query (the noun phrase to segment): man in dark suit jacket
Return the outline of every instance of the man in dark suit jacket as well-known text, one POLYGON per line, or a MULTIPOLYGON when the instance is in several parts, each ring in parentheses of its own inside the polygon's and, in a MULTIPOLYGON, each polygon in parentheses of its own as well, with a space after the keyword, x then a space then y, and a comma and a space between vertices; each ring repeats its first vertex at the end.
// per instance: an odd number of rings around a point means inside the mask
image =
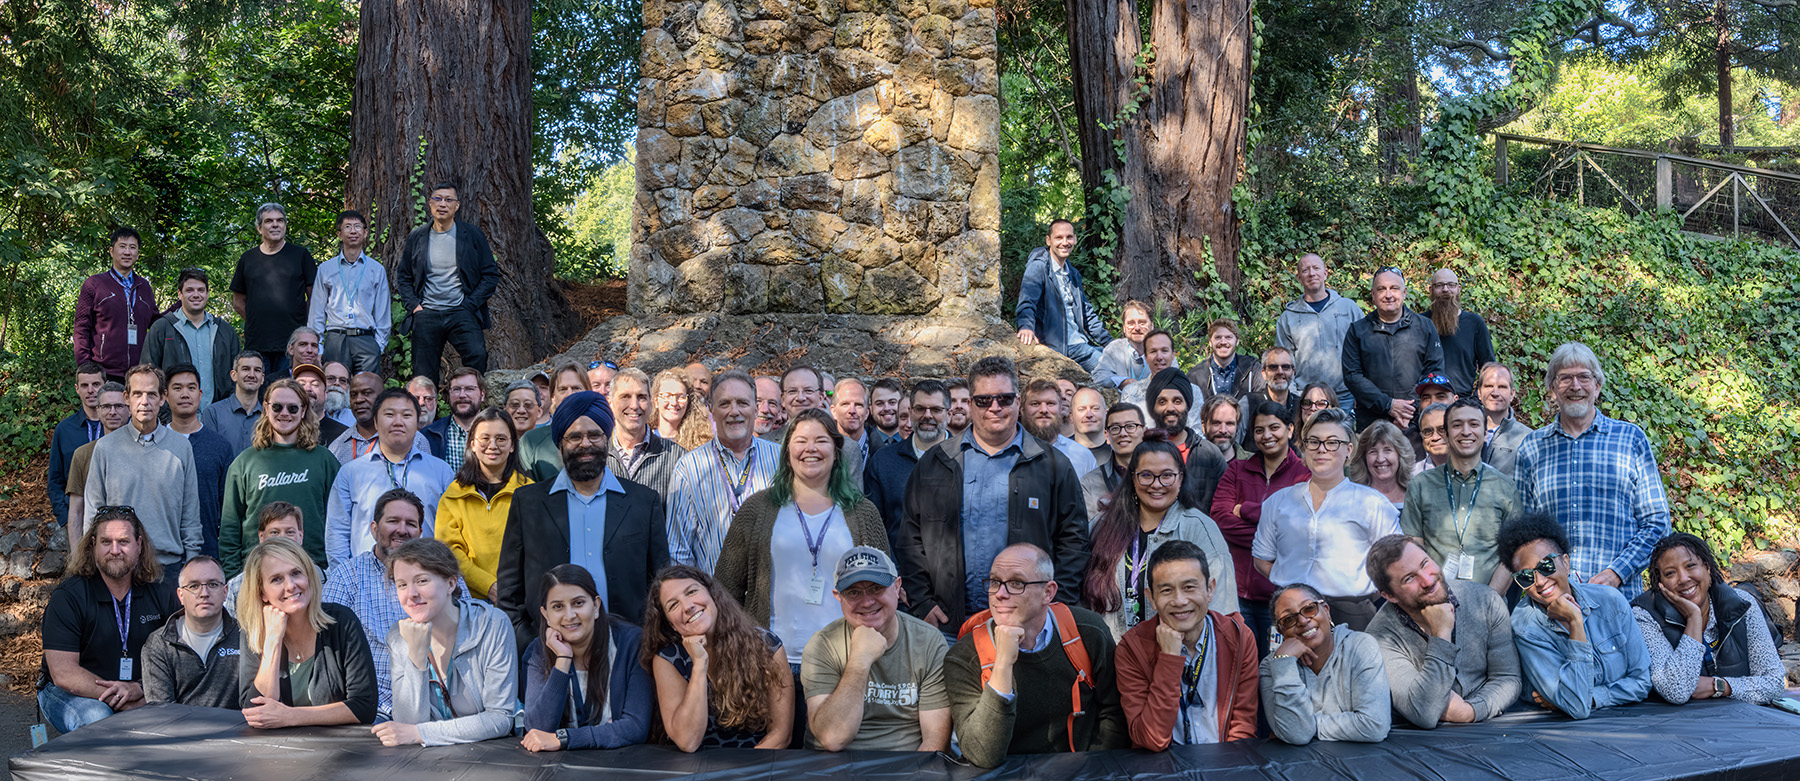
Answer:
POLYGON ((488 367, 484 330, 492 325, 487 302, 497 288, 500 274, 484 234, 474 225, 454 219, 460 205, 458 188, 452 183, 439 183, 430 191, 429 204, 432 222, 409 233, 395 273, 396 290, 407 313, 400 330, 413 336, 413 374, 430 379, 434 385, 439 381, 439 362, 446 342, 456 349, 464 364, 485 372, 488 367))
POLYGON ((511 617, 520 649, 543 631, 538 607, 543 601, 542 574, 555 566, 571 562, 587 567, 602 590, 604 608, 636 624, 642 621, 651 579, 669 560, 662 500, 652 489, 615 477, 605 465, 612 424, 611 414, 602 395, 585 390, 563 399, 550 425, 565 465, 554 480, 530 484, 513 492, 497 575, 497 605, 511 617))

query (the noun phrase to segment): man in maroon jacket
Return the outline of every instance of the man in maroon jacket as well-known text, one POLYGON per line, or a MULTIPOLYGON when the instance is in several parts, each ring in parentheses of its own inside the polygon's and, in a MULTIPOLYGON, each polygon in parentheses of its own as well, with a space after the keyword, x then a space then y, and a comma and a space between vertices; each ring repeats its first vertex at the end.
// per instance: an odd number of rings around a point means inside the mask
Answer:
POLYGON ((110 242, 111 267, 108 271, 90 276, 81 284, 73 324, 74 357, 77 364, 90 361, 100 364, 110 379, 122 380, 127 369, 138 363, 147 332, 159 315, 151 282, 132 271, 139 254, 139 234, 131 228, 122 227, 113 231, 110 242))

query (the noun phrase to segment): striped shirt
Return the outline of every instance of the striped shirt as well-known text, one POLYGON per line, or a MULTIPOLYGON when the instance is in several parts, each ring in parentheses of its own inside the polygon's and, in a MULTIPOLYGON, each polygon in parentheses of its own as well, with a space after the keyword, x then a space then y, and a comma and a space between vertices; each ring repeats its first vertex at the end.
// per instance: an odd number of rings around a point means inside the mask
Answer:
POLYGON ((1609 568, 1623 580, 1621 588, 1627 599, 1643 591, 1641 573, 1656 542, 1670 532, 1670 515, 1664 485, 1648 438, 1639 426, 1597 413, 1590 428, 1571 438, 1556 420, 1527 436, 1519 448, 1516 474, 1522 507, 1527 511, 1546 511, 1563 524, 1573 548, 1569 553, 1573 572, 1584 582, 1609 568))
POLYGON ((669 485, 667 530, 671 563, 693 565, 711 574, 716 564, 730 523, 742 501, 769 486, 780 460, 780 445, 755 437, 745 460, 738 459, 715 439, 682 456, 676 463, 669 485))

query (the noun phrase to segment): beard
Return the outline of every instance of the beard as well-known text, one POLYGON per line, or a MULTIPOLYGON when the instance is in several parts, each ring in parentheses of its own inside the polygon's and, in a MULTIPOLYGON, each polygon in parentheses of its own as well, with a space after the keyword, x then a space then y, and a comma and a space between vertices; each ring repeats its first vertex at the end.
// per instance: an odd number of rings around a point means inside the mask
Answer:
POLYGON ((349 401, 347 393, 343 388, 329 388, 326 392, 323 408, 326 415, 333 415, 347 408, 349 401))
POLYGON ((1577 402, 1558 403, 1560 412, 1572 418, 1579 419, 1585 419, 1594 412, 1594 403, 1591 399, 1577 402))
POLYGON ((1460 295, 1442 295, 1433 297, 1431 304, 1430 314, 1433 323, 1441 337, 1451 337, 1456 334, 1460 315, 1460 295))
POLYGON ((124 558, 110 558, 101 560, 99 567, 102 574, 109 578, 117 580, 129 577, 134 569, 134 563, 124 558))
POLYGON ((1158 419, 1166 433, 1173 435, 1185 428, 1187 419, 1186 409, 1165 411, 1158 419))
POLYGON ((1048 443, 1056 441, 1060 434, 1060 426, 1055 420, 1040 425, 1033 417, 1027 416, 1021 419, 1022 424, 1028 433, 1048 443))
POLYGON ((606 447, 602 445, 585 445, 561 452, 570 481, 579 482, 587 482, 600 478, 606 467, 606 447), (581 457, 592 454, 598 457, 591 460, 581 461, 581 457))

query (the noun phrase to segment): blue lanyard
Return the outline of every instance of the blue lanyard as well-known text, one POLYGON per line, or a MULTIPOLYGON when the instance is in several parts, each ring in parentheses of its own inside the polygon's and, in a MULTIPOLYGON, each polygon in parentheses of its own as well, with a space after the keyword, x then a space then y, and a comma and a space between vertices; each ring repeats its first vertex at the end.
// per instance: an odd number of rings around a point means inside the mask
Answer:
POLYGON ((1476 478, 1467 511, 1462 515, 1461 520, 1457 519, 1457 505, 1451 483, 1450 472, 1451 470, 1447 464, 1444 469, 1444 478, 1447 500, 1450 504, 1452 518, 1458 532, 1458 543, 1462 544, 1467 525, 1471 520, 1480 488, 1485 476, 1481 464, 1476 466, 1476 478))
POLYGON ((348 287, 344 286, 344 267, 350 263, 346 257, 340 256, 338 274, 338 287, 344 295, 343 302, 350 315, 342 325, 349 327, 354 327, 352 318, 356 313, 356 295, 359 290, 366 268, 366 261, 361 260, 361 255, 359 252, 359 261, 355 263, 358 272, 354 286, 348 287))
POLYGON ((753 468, 756 449, 754 442, 750 448, 741 475, 735 479, 731 477, 729 468, 725 455, 725 448, 715 440, 719 462, 721 469, 721 479, 725 484, 733 514, 739 510, 742 498, 741 494, 753 468))
POLYGON ((124 275, 119 275, 115 270, 108 270, 123 289, 126 302, 128 324, 135 326, 135 272, 129 271, 124 275))
POLYGON ((132 593, 128 590, 124 603, 122 613, 118 598, 113 598, 113 608, 120 639, 121 656, 131 656, 128 645, 129 619, 131 615, 132 593))
POLYGON ((814 540, 804 512, 796 503, 795 510, 800 522, 808 549, 811 555, 813 571, 816 577, 819 567, 821 550, 833 516, 837 513, 837 508, 834 504, 827 514, 816 541, 814 540))

